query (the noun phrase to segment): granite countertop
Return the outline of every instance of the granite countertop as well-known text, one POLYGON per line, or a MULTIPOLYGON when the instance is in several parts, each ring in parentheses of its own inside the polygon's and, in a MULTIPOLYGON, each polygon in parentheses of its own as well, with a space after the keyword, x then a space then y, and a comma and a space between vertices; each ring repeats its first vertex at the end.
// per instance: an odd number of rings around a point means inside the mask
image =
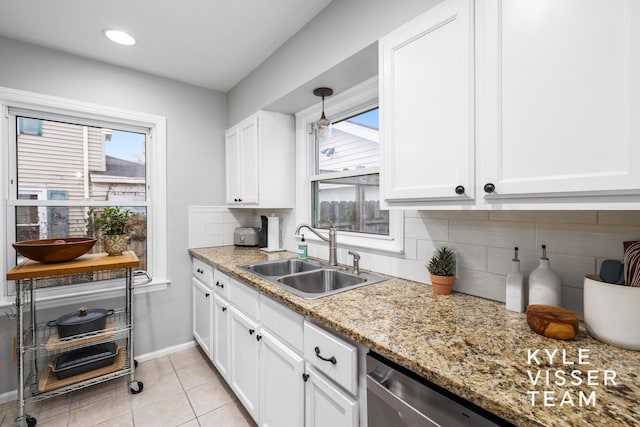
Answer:
POLYGON ((582 324, 575 340, 564 341, 547 338, 532 332, 527 324, 525 314, 507 311, 502 303, 455 292, 448 296, 434 295, 429 285, 392 277, 385 281, 313 300, 305 300, 237 267, 242 264, 296 256, 289 252, 266 253, 257 249, 228 246, 189 250, 191 255, 246 283, 296 311, 349 338, 485 409, 517 425, 574 426, 640 426, 640 412, 636 409, 640 398, 640 379, 636 372, 640 367, 640 352, 626 350, 605 344, 590 337, 582 324))

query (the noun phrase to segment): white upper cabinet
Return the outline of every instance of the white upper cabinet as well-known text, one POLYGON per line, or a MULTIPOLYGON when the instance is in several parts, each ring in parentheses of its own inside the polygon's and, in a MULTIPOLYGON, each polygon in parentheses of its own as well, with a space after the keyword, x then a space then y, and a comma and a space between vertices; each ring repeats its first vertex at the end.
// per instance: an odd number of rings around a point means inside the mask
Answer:
POLYGON ((640 191, 640 69, 640 5, 635 1, 581 0, 546 1, 534 0, 446 0, 380 40, 380 96, 383 202, 392 208, 544 209, 549 208, 638 209, 640 191))
POLYGON ((414 20, 394 31, 379 41, 380 75, 380 100, 383 192, 385 201, 469 199, 474 197, 475 160, 474 155, 474 62, 473 3, 469 0, 447 0, 414 20))
POLYGON ((487 182, 495 185, 494 193, 485 195, 486 199, 507 197, 636 194, 640 193, 640 68, 640 8, 634 1, 584 0, 543 1, 535 0, 506 1, 484 0, 478 3, 478 135, 482 164, 478 192, 487 182))
POLYGON ((279 113, 260 111, 227 130, 225 134, 226 198, 227 205, 231 207, 266 208, 292 208, 295 204, 294 120, 292 116, 279 113))

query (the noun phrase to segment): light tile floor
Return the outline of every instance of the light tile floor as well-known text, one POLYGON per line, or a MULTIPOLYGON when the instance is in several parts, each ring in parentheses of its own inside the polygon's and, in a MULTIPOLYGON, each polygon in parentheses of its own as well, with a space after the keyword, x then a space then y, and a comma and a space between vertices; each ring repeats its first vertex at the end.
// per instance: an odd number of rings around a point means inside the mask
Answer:
MULTIPOLYGON (((136 370, 136 379, 144 383, 143 391, 136 395, 130 394, 127 384, 128 377, 124 377, 43 401, 27 404, 27 413, 37 418, 37 427, 91 427, 95 426, 108 427, 172 427, 176 426, 193 427, 223 426, 228 427, 255 427, 256 425, 208 359, 197 346, 183 351, 139 364, 136 370)), ((16 414, 16 401, 0 404, 0 427, 13 427, 16 414)))

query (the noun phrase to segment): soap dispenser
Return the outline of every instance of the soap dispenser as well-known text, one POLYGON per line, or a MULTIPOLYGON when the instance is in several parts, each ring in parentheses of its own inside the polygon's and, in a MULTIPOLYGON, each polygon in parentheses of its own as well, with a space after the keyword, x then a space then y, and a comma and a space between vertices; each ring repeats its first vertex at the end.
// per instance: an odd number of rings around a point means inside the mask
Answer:
POLYGON ((542 245, 542 256, 540 259, 538 267, 532 271, 529 277, 529 304, 540 304, 556 306, 561 306, 561 284, 559 276, 550 268, 549 261, 546 255, 546 245, 542 245))
POLYGON ((307 259, 308 255, 308 247, 304 237, 304 234, 302 234, 300 244, 299 242, 298 249, 298 258, 301 259, 307 259))
POLYGON ((525 296, 524 279, 523 275, 520 271, 520 262, 518 258, 518 247, 514 247, 514 257, 511 264, 511 270, 506 277, 506 309, 512 311, 523 312, 525 307, 525 296))

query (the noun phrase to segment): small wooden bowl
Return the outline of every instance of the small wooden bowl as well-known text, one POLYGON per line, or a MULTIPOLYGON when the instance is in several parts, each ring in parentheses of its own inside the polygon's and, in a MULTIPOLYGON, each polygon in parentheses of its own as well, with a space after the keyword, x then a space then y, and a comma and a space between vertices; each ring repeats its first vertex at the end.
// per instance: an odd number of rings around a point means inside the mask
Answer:
POLYGON ((56 263, 69 261, 86 253, 95 245, 97 238, 80 237, 78 238, 68 237, 63 239, 46 239, 16 242, 12 245, 18 253, 23 256, 32 260, 45 263, 56 263))
POLYGON ((576 313, 570 310, 555 306, 536 304, 528 305, 526 312, 528 325, 533 331, 541 335, 551 338, 567 340, 573 339, 578 332, 579 319, 576 313))

